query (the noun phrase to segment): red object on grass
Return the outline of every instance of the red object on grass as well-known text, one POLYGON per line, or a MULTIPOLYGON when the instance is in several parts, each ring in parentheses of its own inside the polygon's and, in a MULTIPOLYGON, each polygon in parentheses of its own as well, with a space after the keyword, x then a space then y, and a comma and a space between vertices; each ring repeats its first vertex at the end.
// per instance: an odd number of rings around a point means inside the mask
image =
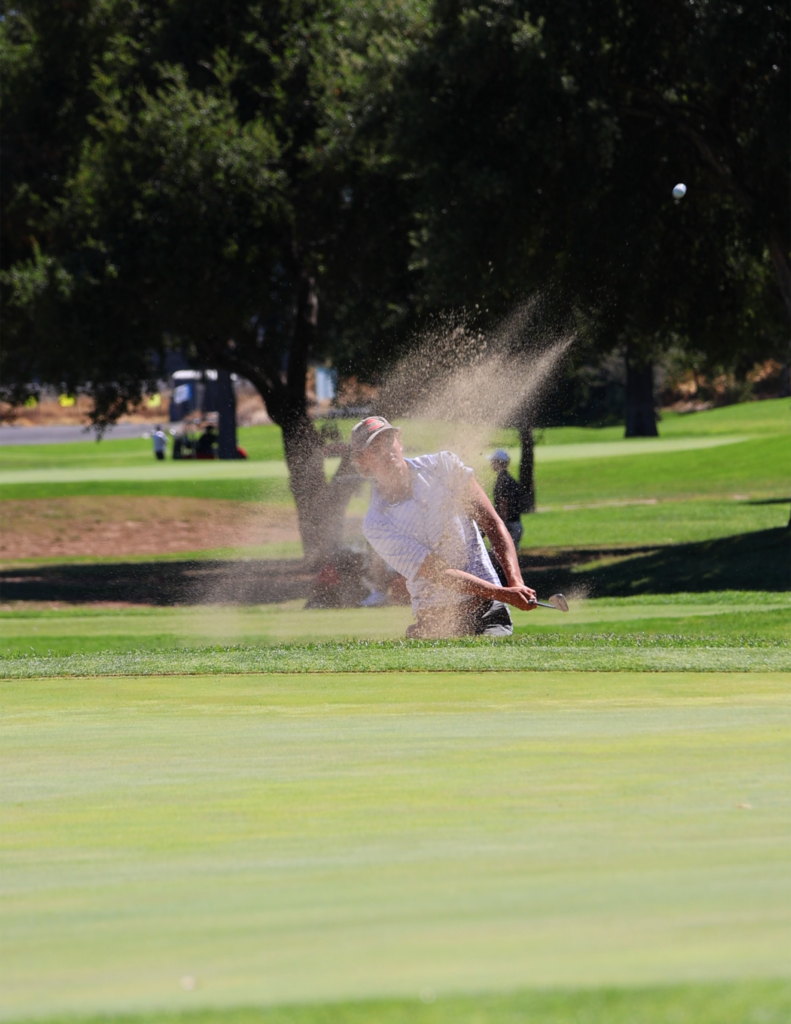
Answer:
POLYGON ((337 569, 334 563, 330 562, 325 565, 318 574, 315 582, 317 586, 330 587, 338 586, 340 582, 340 578, 338 574, 337 569))

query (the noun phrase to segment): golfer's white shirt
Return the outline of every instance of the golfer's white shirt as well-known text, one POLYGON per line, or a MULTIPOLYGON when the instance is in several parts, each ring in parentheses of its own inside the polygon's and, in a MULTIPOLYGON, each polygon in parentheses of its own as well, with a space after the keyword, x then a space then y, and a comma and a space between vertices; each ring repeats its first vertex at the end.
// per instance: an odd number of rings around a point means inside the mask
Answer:
POLYGON ((386 563, 405 577, 415 615, 422 609, 466 602, 470 597, 452 592, 416 575, 429 552, 437 555, 451 567, 467 572, 498 586, 499 581, 477 525, 463 507, 473 472, 453 452, 444 452, 405 460, 413 475, 412 496, 391 505, 381 496, 374 485, 371 503, 363 524, 363 535, 386 563))

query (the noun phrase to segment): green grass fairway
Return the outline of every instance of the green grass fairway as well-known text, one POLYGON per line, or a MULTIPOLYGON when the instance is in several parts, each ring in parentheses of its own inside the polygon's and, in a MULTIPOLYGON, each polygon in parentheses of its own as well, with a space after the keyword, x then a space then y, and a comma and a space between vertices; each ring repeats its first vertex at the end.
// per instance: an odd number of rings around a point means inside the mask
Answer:
POLYGON ((2 484, 48 483, 47 484, 126 481, 133 482, 158 482, 165 480, 175 483, 186 481, 221 481, 231 479, 252 479, 289 476, 286 465, 283 460, 251 461, 190 460, 157 462, 149 458, 143 465, 90 465, 82 467, 59 466, 36 469, 16 469, 5 471, 2 476, 2 484))
MULTIPOLYGON (((151 440, 141 435, 154 428, 140 423, 141 437, 132 439, 108 439, 41 445, 8 445, 0 449, 0 470, 30 469, 96 467, 117 468, 154 465, 151 440)), ((282 434, 278 426, 265 426, 239 428, 238 433, 239 444, 248 452, 249 459, 253 461, 283 460, 282 434)))
POLYGON ((791 445, 787 437, 768 437, 706 450, 691 450, 661 454, 597 459, 594 463, 583 460, 553 463, 543 468, 539 462, 536 471, 537 500, 541 505, 574 504, 608 501, 705 497, 741 495, 753 498, 789 497, 789 468, 791 445))
MULTIPOLYGON (((425 988, 419 998, 353 1001, 223 1009, 163 1011, 110 1017, 113 1024, 786 1024, 791 1014, 791 982, 775 980, 591 989, 533 989, 497 994, 437 997, 433 990, 425 988)), ((69 1017, 46 1021, 41 1024, 109 1024, 106 1016, 86 1018, 69 1017)))
MULTIPOLYGON (((252 479, 288 476, 285 460, 196 461, 192 460, 156 462, 148 456, 144 463, 125 458, 121 464, 114 465, 97 456, 93 459, 71 459, 41 467, 8 468, 3 470, 2 483, 7 485, 42 483, 56 484, 107 481, 159 482, 164 479, 171 481, 201 480, 252 479), (84 462, 75 466, 75 461, 84 462)), ((541 446, 536 451, 536 462, 545 463, 671 454, 679 452, 704 451, 747 441, 747 437, 704 438, 659 439, 549 446, 541 446)), ((326 460, 328 475, 336 470, 341 460, 335 458, 326 460)), ((512 456, 518 460, 519 449, 513 449, 512 456)))
MULTIPOLYGON (((506 673, 220 676, 28 680, 3 684, 2 971, 4 1018, 405 997, 436 992, 436 1015, 452 994, 544 989, 669 985, 707 983, 735 984, 738 1004, 740 982, 787 978, 791 896, 788 835, 790 673, 506 673), (185 975, 197 979, 193 992, 182 989, 185 975)), ((555 1020, 630 1020, 628 996, 625 1016, 556 1016, 555 1020)))
MULTIPOLYGON (((211 643, 222 646, 328 642, 345 639, 372 640, 402 637, 412 619, 409 607, 306 610, 301 599, 277 604, 238 607, 200 606, 170 608, 126 608, 121 612, 112 606, 68 607, 29 607, 22 602, 0 611, 0 655, 69 655, 110 651, 169 651, 182 647, 198 647, 211 643)), ((531 613, 513 612, 517 636, 567 636, 577 634, 643 634, 646 639, 655 634, 730 638, 736 644, 741 637, 791 640, 791 595, 776 592, 720 592, 572 601, 567 615, 541 609, 531 613)))
POLYGON ((245 644, 183 647, 168 646, 167 638, 153 637, 150 646, 124 650, 122 645, 92 653, 61 655, 14 654, 0 656, 0 679, 104 677, 225 674, 316 673, 466 672, 476 674, 510 671, 623 672, 766 672, 791 671, 791 649, 787 639, 741 636, 647 634, 638 632, 619 636, 611 633, 521 635, 507 640, 491 641, 485 638, 435 641, 397 640, 330 641, 262 646, 245 644))
POLYGON ((633 505, 620 503, 590 507, 540 508, 537 514, 523 516, 524 534, 521 547, 528 550, 556 546, 604 546, 688 543, 785 526, 788 522, 790 497, 788 502, 753 502, 745 500, 690 501, 648 500, 633 505))
MULTIPOLYGON (((633 500, 712 497, 789 498, 791 475, 789 471, 789 403, 787 399, 750 403, 687 416, 668 416, 660 426, 660 438, 623 440, 621 428, 558 428, 545 430, 536 451, 536 477, 539 506, 559 506, 633 500)), ((240 432, 241 443, 250 450, 250 462, 154 462, 148 440, 116 441, 62 445, 7 447, 0 452, 0 497, 26 499, 85 494, 148 494, 232 497, 244 500, 291 501, 278 428, 259 427, 240 432)), ((403 424, 410 451, 432 450, 449 444, 448 435, 456 428, 423 421, 411 421, 403 424)), ((485 484, 489 482, 484 450, 468 453, 485 484)), ((498 432, 491 438, 506 446, 515 444, 514 432, 498 432)), ((337 460, 327 460, 327 471, 332 473, 337 460)), ((352 424, 343 423, 346 433, 352 424)))
MULTIPOLYGON (((159 556, 39 558, 3 563, 0 615, 0 1020, 57 1024, 719 1024, 786 1024, 791 1018, 791 597, 788 565, 791 401, 785 399, 662 418, 659 439, 623 440, 623 428, 552 428, 537 435, 537 515, 525 517, 528 580, 544 598, 559 589, 571 596, 571 612, 514 613, 515 636, 507 640, 405 641, 410 608, 305 610, 310 580, 290 558, 302 553, 296 541, 159 556), (295 600, 236 606, 183 603, 228 593, 238 600, 295 600)), ((249 463, 155 463, 148 439, 1 449, 0 497, 41 501, 73 495, 188 496, 293 505, 278 427, 240 430, 249 463)), ((408 455, 458 443, 489 487, 486 449, 517 446, 514 431, 496 431, 485 441, 445 423, 404 422, 408 455)), ((368 507, 365 487, 348 507, 352 518, 368 507)))

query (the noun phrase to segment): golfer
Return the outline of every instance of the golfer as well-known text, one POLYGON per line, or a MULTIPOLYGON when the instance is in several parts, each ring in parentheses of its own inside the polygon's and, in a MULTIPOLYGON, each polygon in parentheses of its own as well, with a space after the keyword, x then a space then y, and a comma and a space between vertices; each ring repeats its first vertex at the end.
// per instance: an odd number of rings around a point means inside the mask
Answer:
POLYGON ((523 582, 513 541, 470 469, 449 451, 405 460, 401 443, 401 432, 382 417, 369 417, 354 426, 351 437, 352 454, 362 475, 373 479, 373 497, 362 528, 366 539, 387 564, 405 577, 416 621, 406 632, 409 637, 442 637, 472 635, 507 636, 514 632, 507 604, 528 611, 536 607, 536 593, 523 582), (501 585, 480 533, 485 531, 503 568, 508 586, 501 585))

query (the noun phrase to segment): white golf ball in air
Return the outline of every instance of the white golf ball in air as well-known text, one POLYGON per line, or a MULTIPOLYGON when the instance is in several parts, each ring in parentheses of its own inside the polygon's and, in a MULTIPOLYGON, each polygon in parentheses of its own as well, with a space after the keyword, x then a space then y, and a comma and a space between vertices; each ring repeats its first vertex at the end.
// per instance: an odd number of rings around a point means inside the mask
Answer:
POLYGON ((687 191, 686 184, 680 183, 675 185, 672 191, 673 197, 676 199, 680 199, 684 197, 687 191))

